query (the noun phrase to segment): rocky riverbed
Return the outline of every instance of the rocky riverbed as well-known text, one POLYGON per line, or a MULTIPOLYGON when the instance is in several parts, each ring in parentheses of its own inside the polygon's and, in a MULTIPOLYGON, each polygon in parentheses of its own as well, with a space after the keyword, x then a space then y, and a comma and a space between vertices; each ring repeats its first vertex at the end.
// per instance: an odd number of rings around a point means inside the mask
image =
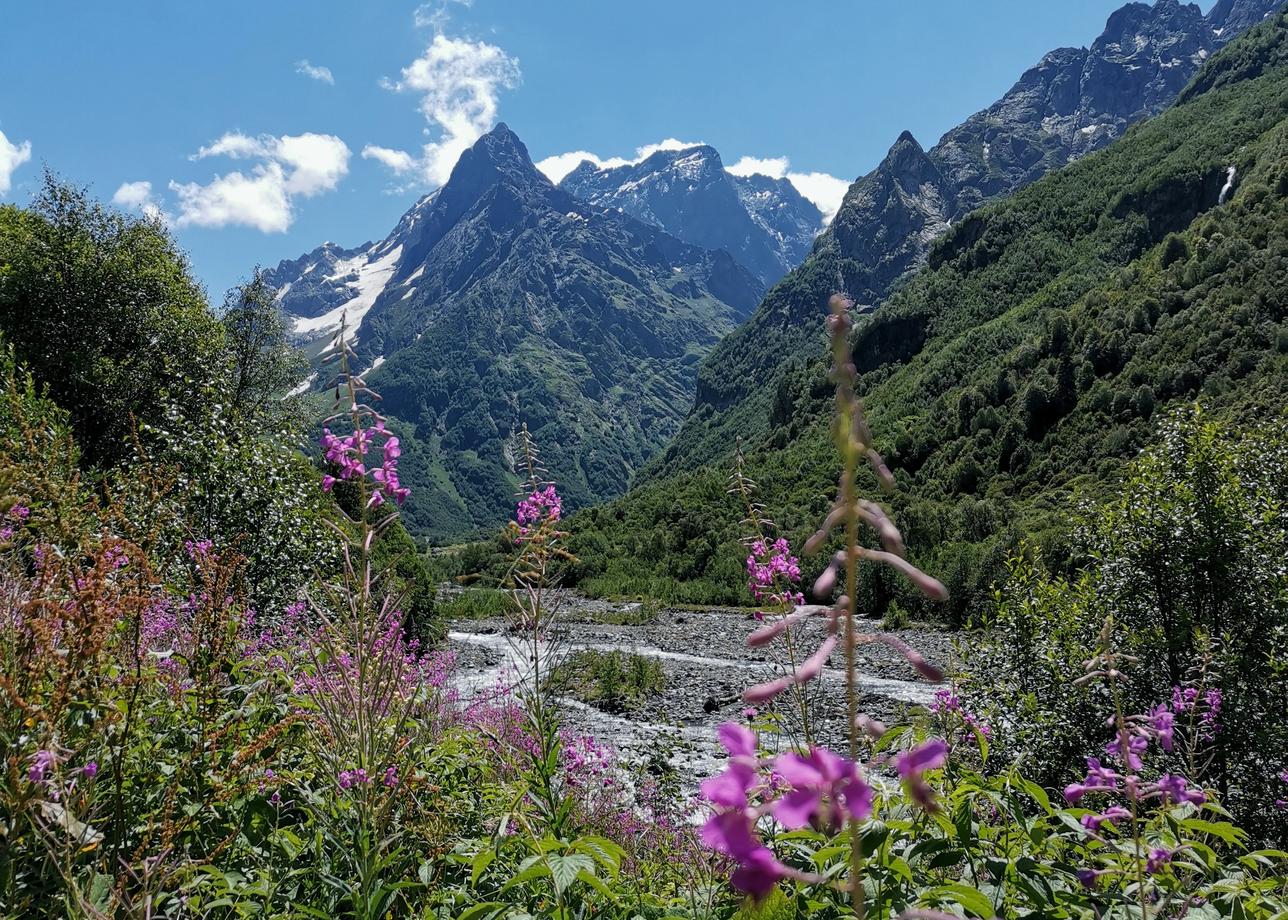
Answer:
MULTIPOLYGON (((561 600, 556 639, 545 653, 566 654, 580 650, 619 651, 656 660, 665 672, 664 688, 629 714, 606 712, 572 698, 561 698, 569 726, 613 747, 629 761, 671 764, 687 786, 717 771, 724 756, 715 741, 715 727, 727 720, 744 718, 743 689, 783 673, 785 657, 781 642, 761 649, 748 649, 744 638, 759 625, 750 610, 646 609, 637 605, 591 600, 569 595, 561 600)), ((466 698, 517 680, 528 671, 529 639, 512 632, 504 620, 488 619, 453 622, 448 639, 458 658, 458 688, 466 698)), ((920 678, 902 655, 889 645, 871 641, 858 647, 859 672, 863 675, 861 709, 873 717, 894 722, 911 708, 928 704, 935 688, 920 678)), ((816 736, 829 745, 839 742, 844 726, 843 652, 838 647, 820 679, 810 684, 810 705, 816 736)), ((893 633, 937 665, 952 665, 951 641, 947 633, 926 629, 908 629, 893 633)), ((815 620, 799 639, 800 658, 809 655, 822 639, 822 620, 815 620)))

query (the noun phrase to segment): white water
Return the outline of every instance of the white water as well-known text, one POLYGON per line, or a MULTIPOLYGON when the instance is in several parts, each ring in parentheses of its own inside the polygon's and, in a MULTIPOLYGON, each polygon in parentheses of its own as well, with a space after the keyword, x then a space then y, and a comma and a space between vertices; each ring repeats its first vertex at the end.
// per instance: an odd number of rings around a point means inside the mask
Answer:
MULTIPOLYGON (((573 714, 577 727, 631 759, 643 759, 657 741, 669 741, 673 749, 669 761, 681 772, 699 780, 718 772, 726 756, 717 744, 712 724, 669 724, 607 713, 578 700, 562 696, 558 703, 573 714)), ((530 672, 529 645, 501 634, 452 630, 447 635, 451 644, 486 649, 492 653, 486 666, 458 669, 454 684, 466 701, 480 699, 519 685, 530 672)), ((648 645, 608 641, 587 642, 572 641, 558 643, 559 651, 594 650, 604 652, 622 651, 661 661, 709 669, 713 686, 724 673, 736 672, 735 684, 749 685, 773 676, 770 664, 761 661, 715 657, 667 650, 648 645)), ((860 685, 864 693, 898 702, 928 704, 935 688, 920 682, 863 676, 860 685)), ((837 668, 824 669, 822 681, 839 687, 845 674, 837 668)), ((543 643, 538 650, 542 656, 552 654, 551 644, 543 643)))

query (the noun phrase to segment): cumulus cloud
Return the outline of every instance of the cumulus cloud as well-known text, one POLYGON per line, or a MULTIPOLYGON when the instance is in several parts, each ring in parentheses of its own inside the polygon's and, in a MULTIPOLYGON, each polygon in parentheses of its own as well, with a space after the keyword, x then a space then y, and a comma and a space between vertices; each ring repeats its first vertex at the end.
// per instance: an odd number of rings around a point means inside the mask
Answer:
POLYGON ((335 85, 335 80, 331 71, 328 67, 312 64, 306 59, 296 62, 296 73, 303 75, 313 80, 331 85, 335 85))
MULTIPOLYGON (((437 134, 437 139, 425 144, 414 163, 428 185, 444 185, 460 155, 492 127, 496 121, 501 91, 518 87, 521 77, 518 61, 499 47, 487 43, 449 37, 439 32, 421 56, 403 69, 399 81, 384 81, 385 87, 393 91, 420 94, 419 108, 427 123, 429 132, 437 134)), ((398 172, 409 172, 403 152, 369 144, 363 151, 398 172)))
POLYGON ((788 157, 760 158, 744 156, 732 165, 727 167, 728 172, 737 176, 764 175, 773 178, 782 178, 786 176, 790 165, 788 157))
POLYGON ((397 175, 401 176, 414 171, 418 165, 416 158, 406 151, 368 144, 362 149, 361 156, 365 159, 373 159, 381 163, 397 175))
POLYGON ((267 233, 285 231, 294 220, 294 198, 311 197, 334 189, 347 172, 351 152, 345 143, 336 136, 311 133, 295 135, 253 137, 231 131, 200 150, 191 159, 198 160, 216 156, 259 160, 246 174, 239 170, 219 175, 206 184, 170 182, 169 187, 177 196, 179 212, 175 224, 214 227, 233 225, 251 226, 267 233))
POLYGON ((170 219, 154 196, 151 181, 135 181, 124 183, 118 187, 112 198, 112 202, 121 207, 132 210, 138 210, 150 219, 160 220, 165 223, 169 223, 170 219))
POLYGON ((830 223, 841 203, 851 183, 822 172, 794 172, 790 170, 790 161, 788 157, 761 158, 744 156, 726 170, 730 173, 739 176, 762 175, 777 179, 787 178, 800 194, 817 206, 823 212, 825 223, 830 223))
POLYGON ((662 141, 637 147, 633 158, 623 157, 615 157, 603 158, 593 153, 582 150, 572 151, 547 157, 535 164, 551 181, 557 184, 583 161, 590 161, 601 169, 611 168, 638 163, 654 153, 663 150, 673 151, 703 145, 703 141, 685 141, 674 138, 667 138, 662 141))
POLYGON ((851 183, 847 181, 823 172, 810 172, 806 173, 788 172, 786 177, 800 194, 817 206, 823 213, 825 223, 830 223, 840 206, 851 183))
POLYGON ((0 130, 0 195, 7 194, 11 188, 12 178, 13 173, 24 163, 31 159, 31 145, 29 140, 16 144, 10 142, 4 133, 0 130))

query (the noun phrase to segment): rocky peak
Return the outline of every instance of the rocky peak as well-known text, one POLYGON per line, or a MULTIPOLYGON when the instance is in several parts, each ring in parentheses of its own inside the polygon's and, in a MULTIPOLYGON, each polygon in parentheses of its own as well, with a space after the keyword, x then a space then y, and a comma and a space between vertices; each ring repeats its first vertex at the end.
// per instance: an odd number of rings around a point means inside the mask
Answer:
POLYGON ((1220 43, 1225 43, 1241 31, 1259 23, 1282 7, 1282 0, 1219 0, 1206 17, 1220 43))

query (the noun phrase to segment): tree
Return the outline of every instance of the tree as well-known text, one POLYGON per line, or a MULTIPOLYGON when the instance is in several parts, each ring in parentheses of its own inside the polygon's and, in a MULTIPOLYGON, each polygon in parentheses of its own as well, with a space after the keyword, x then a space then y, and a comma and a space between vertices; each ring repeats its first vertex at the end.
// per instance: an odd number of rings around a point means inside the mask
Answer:
POLYGON ((221 323, 224 330, 229 367, 229 401, 235 415, 249 422, 257 422, 280 417, 285 409, 283 398, 301 379, 307 366, 303 356, 289 343, 285 320, 275 303, 274 291, 265 279, 264 271, 257 267, 248 281, 232 289, 226 296, 221 323))
POLYGON ((43 190, 28 209, 0 206, 0 331, 14 348, 16 359, 49 389, 49 396, 67 411, 85 462, 107 467, 127 456, 129 435, 136 424, 161 423, 174 408, 196 419, 219 369, 223 335, 181 253, 159 222, 128 217, 91 199, 85 191, 62 183, 47 173, 43 190))

